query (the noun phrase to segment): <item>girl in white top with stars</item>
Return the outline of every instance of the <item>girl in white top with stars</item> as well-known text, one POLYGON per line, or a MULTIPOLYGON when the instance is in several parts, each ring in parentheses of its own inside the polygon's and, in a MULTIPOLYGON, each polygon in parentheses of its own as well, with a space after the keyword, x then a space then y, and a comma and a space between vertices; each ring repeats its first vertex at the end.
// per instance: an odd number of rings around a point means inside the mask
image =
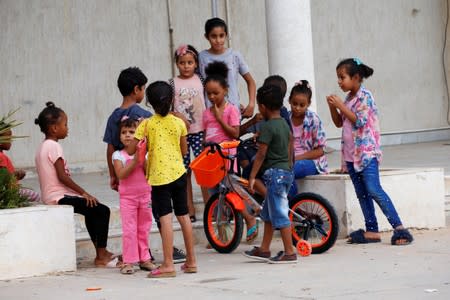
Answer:
MULTIPOLYGON (((191 222, 196 222, 195 209, 193 202, 191 174, 189 167, 191 160, 191 149, 195 158, 201 153, 204 137, 202 118, 205 109, 204 90, 202 81, 196 72, 198 68, 198 52, 193 46, 184 44, 179 46, 175 52, 175 57, 176 65, 179 71, 179 75, 169 80, 174 90, 174 106, 173 108, 174 114, 184 120, 187 126, 188 130, 187 140, 188 152, 183 158, 184 165, 187 170, 187 194, 188 208, 191 222)), ((208 200, 208 192, 206 188, 201 188, 204 203, 208 200)))

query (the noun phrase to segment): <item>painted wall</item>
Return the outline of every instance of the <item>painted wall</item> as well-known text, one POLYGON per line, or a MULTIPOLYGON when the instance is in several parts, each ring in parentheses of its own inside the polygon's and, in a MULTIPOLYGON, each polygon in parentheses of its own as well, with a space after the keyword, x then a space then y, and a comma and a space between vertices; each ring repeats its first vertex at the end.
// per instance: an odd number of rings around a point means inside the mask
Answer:
MULTIPOLYGON (((13 132, 30 138, 15 141, 10 154, 17 167, 32 167, 35 148, 44 137, 33 122, 47 101, 52 100, 66 111, 69 117, 69 137, 62 142, 70 166, 83 172, 105 169, 105 145, 102 140, 107 118, 114 108, 121 104, 121 96, 116 86, 119 71, 129 66, 139 66, 151 81, 172 77, 172 69, 167 6, 165 0, 92 1, 48 0, 1 0, 0 5, 0 64, 2 71, 0 78, 1 115, 14 108, 22 107, 15 117, 25 123, 13 132)), ((331 123, 324 96, 330 93, 339 93, 334 68, 341 57, 357 56, 375 69, 374 77, 368 79, 366 86, 373 91, 380 109, 383 132, 447 127, 447 97, 442 60, 446 14, 446 0, 406 0, 392 1, 344 0, 311 1, 316 91, 317 109, 324 122, 329 137, 338 136, 339 132, 331 123)), ((228 4, 231 45, 244 55, 258 86, 268 74, 265 4, 263 0, 251 1, 229 0, 228 4)), ((211 15, 211 0, 169 0, 172 13, 173 43, 175 47, 181 43, 190 42, 200 50, 209 46, 204 37, 204 23, 211 15)), ((226 18, 226 1, 217 1, 219 5, 219 17, 226 18)), ((245 83, 241 81, 241 96, 246 101, 245 83)), ((286 60, 295 60, 293 55, 286 60)))
POLYGON ((328 136, 340 136, 340 131, 333 126, 325 99, 326 95, 333 93, 343 96, 338 86, 334 68, 341 59, 355 56, 374 69, 374 75, 365 81, 365 86, 373 92, 380 114, 382 132, 390 132, 447 127, 448 99, 444 75, 443 56, 447 7, 446 0, 407 0, 391 1, 387 0, 371 1, 348 0, 342 1, 330 0, 328 1, 311 1, 313 40, 318 111, 326 127, 328 136))
MULTIPOLYGON (((165 80, 172 76, 172 69, 167 6, 165 0, 153 1, 140 0, 118 1, 96 0, 63 1, 55 0, 5 0, 0 2, 0 64, 2 71, 0 82, 1 115, 14 108, 21 107, 15 118, 25 122, 13 132, 17 135, 26 135, 30 137, 15 141, 9 154, 18 167, 34 167, 34 152, 43 137, 34 121, 49 99, 66 111, 69 118, 69 137, 61 141, 71 168, 81 172, 96 171, 106 168, 105 145, 102 140, 107 118, 115 107, 120 106, 122 98, 116 86, 117 78, 121 70, 130 66, 139 66, 151 81, 159 79, 165 80)), ((259 84, 267 73, 267 58, 264 10, 264 0, 248 2, 234 1, 229 8, 233 20, 230 27, 232 46, 242 52, 259 84), (242 26, 247 30, 238 30, 242 26)), ((175 47, 181 43, 191 43, 200 51, 209 45, 204 36, 204 22, 211 17, 211 0, 195 0, 179 1, 171 0, 170 4, 173 15, 173 33, 175 47)), ((223 2, 219 7, 220 17, 225 18, 225 8, 223 2)), ((243 94, 245 102, 247 97, 243 94)))

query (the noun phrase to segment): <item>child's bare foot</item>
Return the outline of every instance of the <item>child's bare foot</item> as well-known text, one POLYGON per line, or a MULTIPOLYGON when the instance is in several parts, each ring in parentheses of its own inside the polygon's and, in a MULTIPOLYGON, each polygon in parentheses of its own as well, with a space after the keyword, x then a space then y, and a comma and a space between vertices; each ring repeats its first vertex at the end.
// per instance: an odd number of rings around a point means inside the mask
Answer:
POLYGON ((100 248, 98 249, 97 250, 97 256, 94 261, 94 264, 98 267, 110 267, 114 268, 115 267, 121 267, 123 263, 122 260, 122 256, 120 255, 116 255, 110 252, 104 248, 100 248))
POLYGON ((120 261, 117 256, 116 257, 105 259, 106 258, 100 259, 102 258, 96 258, 94 261, 94 263, 96 267, 107 268, 117 268, 122 266, 123 264, 124 263, 120 261))

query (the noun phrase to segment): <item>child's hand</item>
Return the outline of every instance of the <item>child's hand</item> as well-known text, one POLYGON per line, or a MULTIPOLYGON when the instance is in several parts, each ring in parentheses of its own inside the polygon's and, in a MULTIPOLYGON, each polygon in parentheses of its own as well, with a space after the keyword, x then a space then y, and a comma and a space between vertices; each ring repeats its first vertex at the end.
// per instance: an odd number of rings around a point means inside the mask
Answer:
POLYGON ((118 191, 118 185, 119 185, 117 177, 113 176, 114 177, 110 177, 110 185, 111 189, 116 190, 114 191, 118 191))
POLYGON ((326 97, 327 103, 331 106, 335 107, 336 108, 340 108, 343 104, 343 100, 342 102, 341 98, 336 95, 330 95, 326 97))
POLYGON ((145 157, 147 150, 147 144, 146 139, 143 139, 139 141, 136 147, 135 159, 136 159, 138 163, 144 163, 145 161, 145 157))
POLYGON ((261 113, 257 113, 251 120, 253 123, 254 124, 255 124, 263 120, 264 120, 264 119, 261 113))
POLYGON ((211 111, 216 119, 220 119, 222 116, 222 112, 221 114, 220 108, 219 108, 215 105, 214 104, 211 108, 211 111))
POLYGON ((255 182, 255 178, 249 178, 248 185, 248 189, 251 194, 254 194, 255 193, 254 186, 255 182))
POLYGON ((26 173, 24 170, 20 169, 16 170, 15 170, 14 174, 17 180, 21 180, 22 179, 25 177, 26 173))
POLYGON ((244 108, 241 103, 240 107, 241 113, 241 114, 243 118, 248 118, 252 117, 252 116, 254 112, 254 106, 252 106, 248 105, 248 106, 244 108))
POLYGON ((187 118, 181 113, 173 111, 171 112, 170 113, 176 117, 182 119, 185 124, 187 128, 188 131, 189 129, 191 124, 187 118))
POLYGON ((98 202, 98 200, 97 199, 86 192, 82 194, 82 197, 86 199, 87 203, 88 208, 89 207, 92 207, 97 206, 98 202))

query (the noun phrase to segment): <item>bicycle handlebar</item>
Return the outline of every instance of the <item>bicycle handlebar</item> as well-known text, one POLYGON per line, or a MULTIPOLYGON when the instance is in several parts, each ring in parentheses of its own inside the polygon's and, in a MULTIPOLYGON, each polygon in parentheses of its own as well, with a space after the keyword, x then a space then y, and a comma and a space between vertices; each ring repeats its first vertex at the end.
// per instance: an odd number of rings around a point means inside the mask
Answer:
POLYGON ((206 142, 204 145, 205 148, 209 147, 210 148, 209 152, 212 153, 219 152, 219 154, 222 158, 231 160, 233 158, 228 155, 226 155, 222 152, 222 148, 219 144, 212 142, 206 142))

